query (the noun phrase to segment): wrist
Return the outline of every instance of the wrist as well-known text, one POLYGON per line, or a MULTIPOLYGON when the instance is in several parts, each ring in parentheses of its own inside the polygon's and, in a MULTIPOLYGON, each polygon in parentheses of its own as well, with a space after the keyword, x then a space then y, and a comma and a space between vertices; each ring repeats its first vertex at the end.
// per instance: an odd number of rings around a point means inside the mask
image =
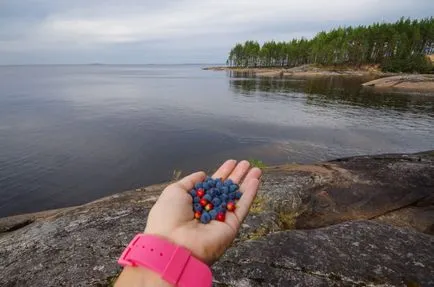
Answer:
POLYGON ((161 278, 161 275, 151 270, 144 267, 136 267, 126 266, 116 282, 115 286, 118 287, 138 287, 147 286, 166 287, 170 287, 174 286, 169 283, 161 278))
POLYGON ((146 228, 143 234, 147 235, 156 236, 164 240, 176 245, 184 248, 191 252, 191 255, 195 257, 198 260, 209 266, 211 266, 216 260, 210 258, 210 256, 207 256, 205 252, 198 252, 198 248, 192 248, 190 242, 191 242, 191 238, 187 238, 187 240, 185 236, 175 236, 174 233, 166 234, 165 234, 161 232, 152 232, 154 231, 147 228, 146 228))
MULTIPOLYGON (((137 234, 124 251, 118 261, 119 264, 126 267, 125 270, 132 270, 123 272, 128 275, 123 275, 122 283, 132 279, 136 284, 132 286, 146 286, 142 284, 147 282, 149 287, 149 281, 159 283, 155 286, 179 286, 183 287, 192 286, 192 284, 197 284, 194 286, 211 286, 212 282, 212 274, 210 268, 205 264, 194 257, 189 250, 179 245, 153 234, 137 234), (160 284, 167 283, 164 285, 160 284)), ((129 286, 127 285, 116 285, 119 286, 129 286)))

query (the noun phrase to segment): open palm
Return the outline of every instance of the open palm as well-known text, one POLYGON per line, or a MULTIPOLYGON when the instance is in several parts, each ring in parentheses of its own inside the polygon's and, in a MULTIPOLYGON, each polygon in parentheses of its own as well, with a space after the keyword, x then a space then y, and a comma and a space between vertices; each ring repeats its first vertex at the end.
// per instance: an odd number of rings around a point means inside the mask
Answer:
POLYGON ((256 195, 259 184, 259 179, 261 175, 261 170, 257 168, 250 169, 250 164, 246 161, 242 161, 238 163, 234 160, 228 160, 214 173, 213 178, 231 179, 234 182, 240 184, 240 190, 243 194, 237 205, 235 212, 227 212, 225 222, 213 220, 207 224, 203 224, 193 218, 192 198, 188 192, 192 189, 195 183, 203 181, 206 176, 204 172, 200 172, 194 173, 167 187, 162 193, 156 203, 152 208, 149 214, 145 233, 153 234, 161 236, 177 244, 185 247, 191 251, 193 255, 204 262, 211 264, 218 259, 234 240, 242 222, 248 213, 250 207, 256 195))

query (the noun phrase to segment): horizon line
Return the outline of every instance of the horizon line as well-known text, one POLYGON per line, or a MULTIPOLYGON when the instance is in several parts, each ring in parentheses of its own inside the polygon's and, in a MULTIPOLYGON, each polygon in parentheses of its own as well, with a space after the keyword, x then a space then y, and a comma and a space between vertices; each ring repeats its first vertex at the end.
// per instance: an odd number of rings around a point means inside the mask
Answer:
POLYGON ((71 63, 57 63, 53 64, 49 63, 44 64, 44 63, 30 63, 26 64, 0 64, 0 66, 108 66, 125 65, 134 66, 132 65, 142 66, 146 65, 150 66, 155 65, 153 66, 160 65, 213 65, 226 65, 226 63, 79 63, 75 64, 71 63))

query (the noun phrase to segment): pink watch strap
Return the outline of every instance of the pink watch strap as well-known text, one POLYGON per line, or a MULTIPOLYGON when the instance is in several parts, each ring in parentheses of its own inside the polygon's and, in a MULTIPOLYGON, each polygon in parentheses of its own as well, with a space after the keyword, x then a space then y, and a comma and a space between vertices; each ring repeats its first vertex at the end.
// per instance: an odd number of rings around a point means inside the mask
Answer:
POLYGON ((190 251, 182 247, 169 242, 157 236, 145 234, 137 234, 124 251, 118 261, 121 266, 142 266, 160 274, 162 278, 171 284, 182 287, 196 286, 201 287, 205 286, 208 287, 212 285, 212 274, 210 268, 205 264, 192 256, 190 251))

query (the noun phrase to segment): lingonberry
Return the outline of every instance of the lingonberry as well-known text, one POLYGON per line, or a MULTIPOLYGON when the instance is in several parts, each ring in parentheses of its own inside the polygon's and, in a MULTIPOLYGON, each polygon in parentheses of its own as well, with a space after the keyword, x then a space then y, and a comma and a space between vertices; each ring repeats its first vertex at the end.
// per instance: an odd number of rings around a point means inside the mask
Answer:
POLYGON ((199 202, 201 206, 205 207, 208 203, 208 201, 206 199, 202 198, 202 200, 201 198, 199 202))
POLYGON ((231 201, 227 203, 227 210, 230 211, 234 211, 236 208, 236 206, 234 202, 232 201, 231 201))

